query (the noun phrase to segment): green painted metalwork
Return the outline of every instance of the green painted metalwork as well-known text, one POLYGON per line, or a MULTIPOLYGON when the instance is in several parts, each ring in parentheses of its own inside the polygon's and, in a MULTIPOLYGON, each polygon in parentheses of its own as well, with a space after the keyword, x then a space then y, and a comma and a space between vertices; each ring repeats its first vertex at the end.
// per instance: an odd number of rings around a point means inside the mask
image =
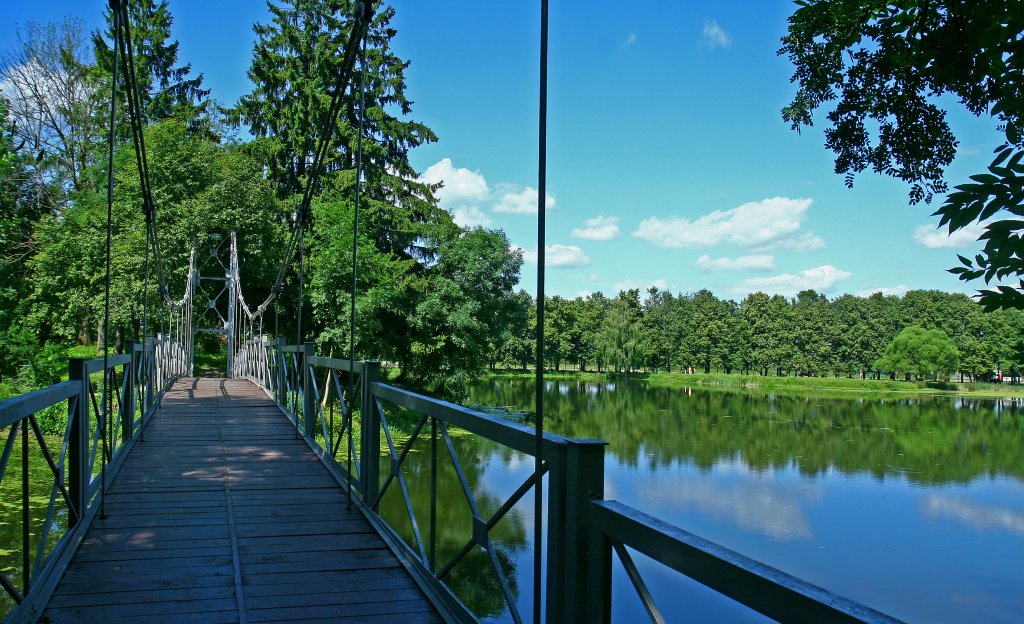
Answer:
POLYGON ((0 462, 0 479, 7 473, 14 447, 19 439, 21 444, 20 479, 22 536, 19 544, 2 544, 4 548, 21 552, 20 580, 0 573, 0 587, 14 605, 6 614, 6 622, 28 622, 37 619, 102 501, 103 476, 107 483, 113 479, 135 440, 139 438, 146 422, 158 407, 163 391, 185 372, 186 360, 162 338, 149 340, 144 344, 131 344, 129 353, 109 357, 92 359, 76 358, 69 359, 69 380, 49 387, 0 402, 0 431, 8 431, 0 462), (29 493, 33 485, 30 466, 33 451, 45 463, 50 493, 44 516, 40 519, 31 514, 29 493), (67 408, 67 424, 58 448, 51 449, 36 417, 45 410, 61 409, 67 408), (104 378, 115 392, 107 414, 95 395, 104 378), (66 510, 67 522, 58 522, 61 509, 66 510))
MULTIPOLYGON (((489 518, 481 513, 447 428, 455 426, 532 457, 534 438, 531 428, 459 405, 380 382, 380 364, 319 357, 312 353, 311 345, 291 346, 261 337, 245 342, 236 360, 267 368, 247 368, 242 375, 262 386, 288 416, 340 482, 351 482, 349 490, 358 505, 445 616, 451 621, 474 622, 476 617, 445 584, 445 579, 475 547, 486 551, 513 621, 523 621, 491 544, 489 533, 533 488, 537 479, 532 473, 489 518), (448 561, 436 562, 436 482, 440 447, 445 460, 459 478, 472 528, 463 547, 448 561), (429 430, 430 474, 418 477, 431 479, 430 517, 424 521, 416 516, 409 495, 409 475, 402 470, 413 443, 429 430), (379 514, 381 498, 396 486, 414 534, 409 542, 379 514), (389 409, 404 409, 420 415, 408 441, 399 447, 388 431, 389 409), (350 471, 337 458, 344 434, 350 437, 345 455, 354 460, 350 471), (334 403, 342 416, 340 432, 331 415, 334 403), (348 397, 346 379, 356 378, 355 395, 348 397), (352 441, 357 406, 359 442, 352 441), (385 452, 387 470, 381 473, 381 452, 385 452)), ((542 478, 546 478, 546 518, 541 526, 546 548, 544 621, 551 622, 609 622, 611 617, 613 552, 617 555, 653 622, 663 620, 628 550, 634 549, 747 606, 785 622, 896 622, 893 618, 754 561, 614 501, 604 501, 604 442, 600 440, 573 440, 545 432, 542 439, 542 478)))

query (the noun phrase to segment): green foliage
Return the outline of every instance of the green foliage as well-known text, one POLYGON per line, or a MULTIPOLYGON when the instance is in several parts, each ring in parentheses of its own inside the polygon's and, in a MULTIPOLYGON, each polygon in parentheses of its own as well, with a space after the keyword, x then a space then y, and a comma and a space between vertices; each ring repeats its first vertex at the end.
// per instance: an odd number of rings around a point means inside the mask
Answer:
POLYGON ((937 379, 941 376, 947 376, 957 369, 959 354, 953 342, 945 332, 937 329, 927 330, 915 324, 906 328, 897 335, 887 348, 885 353, 874 365, 878 369, 915 375, 919 378, 927 376, 937 379))
POLYGON ((1024 308, 1024 260, 1024 220, 1019 219, 1024 198, 1024 83, 1020 78, 1024 62, 1024 12, 1017 0, 990 0, 975 2, 914 0, 893 5, 872 0, 800 1, 779 53, 787 55, 795 67, 793 79, 799 86, 793 101, 781 112, 796 130, 811 124, 815 110, 827 106, 826 146, 836 154, 836 172, 845 175, 847 184, 852 185, 854 175, 868 168, 911 183, 910 202, 928 201, 947 190, 944 172, 955 156, 957 144, 938 97, 949 94, 973 115, 992 115, 1006 138, 986 172, 972 176, 969 183, 958 185, 935 214, 951 233, 978 221, 986 225, 983 251, 972 259, 959 256, 961 265, 950 270, 963 280, 1017 278, 1019 286, 1002 285, 978 294, 987 310, 1003 306, 1024 308))
POLYGON ((503 231, 475 228, 444 242, 440 248, 438 262, 432 269, 409 320, 413 341, 401 369, 419 384, 445 397, 464 398, 466 382, 487 364, 489 350, 500 340, 504 328, 515 315, 513 288, 517 284, 522 263, 521 251, 511 249, 503 231))
MULTIPOLYGON (((902 298, 875 293, 869 297, 842 296, 833 300, 813 291, 803 291, 792 299, 760 293, 749 294, 740 304, 719 298, 709 291, 677 295, 652 289, 641 303, 638 291, 624 291, 611 301, 599 293, 570 300, 554 297, 547 301, 549 350, 560 356, 578 340, 579 350, 570 362, 580 371, 592 365, 599 371, 663 371, 745 373, 780 376, 879 376, 877 363, 898 333, 911 324, 945 332, 959 355, 954 366, 928 369, 926 374, 956 372, 972 380, 988 378, 999 364, 1014 375, 1024 372, 1024 344, 1019 337, 1024 326, 1024 314, 1014 309, 988 312, 965 295, 930 291, 910 291, 902 298)), ((503 363, 511 367, 526 369, 533 346, 528 342, 501 351, 503 363)), ((549 354, 547 364, 557 370, 556 356, 549 354)))
MULTIPOLYGON (((287 1, 269 4, 271 23, 254 26, 257 36, 249 75, 255 90, 241 98, 231 117, 248 126, 266 160, 270 176, 282 198, 304 191, 314 150, 325 129, 326 113, 343 58, 340 49, 348 37, 353 4, 351 0, 324 0, 316 2, 287 1)), ((401 257, 429 261, 436 252, 437 238, 454 233, 450 215, 436 206, 430 185, 418 181, 418 175, 408 161, 408 151, 437 138, 426 125, 409 119, 412 104, 405 94, 405 70, 408 64, 394 53, 389 44, 396 32, 391 23, 395 10, 386 6, 379 10, 369 28, 366 55, 367 71, 357 64, 351 84, 365 85, 364 174, 362 227, 380 250, 401 257)), ((347 90, 335 135, 329 137, 329 150, 325 163, 325 183, 351 193, 354 178, 337 178, 337 173, 354 171, 359 121, 358 87, 347 90)))
MULTIPOLYGON (((150 125, 145 132, 162 249, 169 284, 176 289, 184 288, 189 252, 195 240, 205 238, 207 231, 238 231, 244 255, 243 285, 254 298, 265 292, 280 259, 272 250, 281 248, 284 235, 277 220, 277 203, 268 184, 260 178, 258 164, 236 150, 225 149, 189 132, 183 122, 172 120, 150 125)), ((27 313, 28 324, 42 339, 52 336, 66 342, 90 342, 102 333, 104 298, 106 227, 106 193, 86 190, 75 194, 75 203, 57 215, 44 218, 37 224, 35 236, 39 249, 28 264, 32 272, 31 311, 27 313)), ((111 335, 120 343, 141 335, 146 239, 135 153, 129 144, 119 149, 115 161, 115 200, 113 208, 111 335)), ((150 279, 150 302, 156 302, 154 277, 150 279)))
MULTIPOLYGON (((171 118, 176 118, 187 123, 194 129, 204 128, 209 131, 209 90, 202 88, 203 75, 189 79, 191 64, 178 65, 179 41, 170 38, 173 19, 166 0, 126 0, 131 29, 135 71, 145 116, 148 121, 159 121, 171 118)), ((99 69, 109 75, 113 67, 113 48, 114 34, 112 14, 108 8, 105 12, 106 33, 94 32, 92 37, 99 69)), ((123 102, 127 97, 127 83, 123 76, 118 80, 123 102)))

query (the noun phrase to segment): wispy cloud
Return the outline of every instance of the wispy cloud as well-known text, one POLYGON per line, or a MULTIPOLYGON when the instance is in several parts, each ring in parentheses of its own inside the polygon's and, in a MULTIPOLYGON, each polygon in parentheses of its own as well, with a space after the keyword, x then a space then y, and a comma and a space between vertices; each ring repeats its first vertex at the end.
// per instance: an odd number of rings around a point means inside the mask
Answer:
POLYGON ((707 255, 702 255, 697 259, 696 266, 699 270, 707 272, 734 272, 757 271, 770 271, 775 269, 774 257, 770 255, 751 255, 738 257, 734 259, 726 257, 712 258, 707 255))
POLYGON ((913 238, 917 243, 925 247, 934 249, 941 248, 948 248, 967 247, 976 243, 978 238, 984 231, 986 224, 982 223, 973 223, 951 234, 944 228, 939 229, 927 224, 919 226, 914 231, 913 238))
MULTIPOLYGON (((801 244, 797 233, 806 219, 806 213, 814 200, 807 198, 795 199, 784 197, 774 197, 755 202, 749 202, 732 209, 721 211, 717 210, 692 221, 683 217, 650 217, 642 221, 632 235, 658 246, 667 248, 706 247, 725 242, 749 248, 754 247, 762 249, 785 246, 792 248, 809 247, 814 245, 801 244)), ((806 233, 801 236, 811 243, 823 245, 824 241, 811 234, 806 233)))
POLYGON ((603 241, 611 240, 620 236, 620 229, 618 223, 621 220, 617 217, 610 217, 604 215, 585 220, 585 226, 571 230, 570 235, 574 237, 588 240, 603 241))
MULTIPOLYGON (((549 268, 581 268, 589 265, 590 259, 580 247, 573 245, 552 244, 545 246, 545 266, 549 268)), ((535 266, 538 261, 538 255, 537 248, 527 249, 519 247, 523 252, 524 261, 535 266)))
MULTIPOLYGON (((499 191, 497 200, 493 208, 493 212, 517 214, 537 214, 539 194, 537 190, 531 187, 522 187, 506 184, 499 191)), ((555 206, 556 201, 553 195, 546 193, 545 198, 545 207, 546 211, 552 210, 555 206)))
POLYGON ((794 296, 802 290, 813 289, 819 292, 828 292, 839 281, 849 278, 853 274, 830 265, 824 265, 817 267, 803 270, 796 274, 788 273, 766 277, 749 278, 739 283, 736 289, 739 293, 747 293, 756 291, 787 296, 794 296))
MULTIPOLYGON (((536 214, 538 194, 536 189, 511 183, 501 183, 491 186, 481 172, 455 166, 450 158, 445 157, 428 167, 419 178, 423 182, 442 185, 436 192, 439 206, 449 211, 457 224, 464 227, 494 225, 491 213, 536 214)), ((552 194, 546 193, 546 209, 554 208, 556 200, 552 194)))
POLYGON ((733 38, 719 25, 715 19, 708 17, 704 22, 702 39, 705 44, 711 47, 730 47, 733 38))
POLYGON ((634 45, 637 41, 637 37, 636 33, 630 33, 624 40, 620 42, 620 47, 628 47, 634 45))
POLYGON ((796 236, 776 240, 764 245, 757 246, 754 250, 762 252, 783 249, 798 252, 805 252, 812 251, 824 248, 827 245, 823 239, 811 232, 807 232, 796 236))

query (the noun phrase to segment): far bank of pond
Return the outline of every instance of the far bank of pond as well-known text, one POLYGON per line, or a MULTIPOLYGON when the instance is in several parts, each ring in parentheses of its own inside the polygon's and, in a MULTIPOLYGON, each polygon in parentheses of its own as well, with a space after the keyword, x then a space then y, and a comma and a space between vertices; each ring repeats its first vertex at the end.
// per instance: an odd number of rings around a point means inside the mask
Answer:
MULTIPOLYGON (((795 394, 818 394, 858 397, 885 394, 916 396, 967 395, 990 398, 1024 397, 1024 384, 942 381, 899 381, 884 377, 880 379, 863 379, 855 377, 811 377, 689 373, 625 373, 582 371, 561 371, 545 370, 545 379, 584 382, 641 382, 650 387, 726 389, 795 394)), ((534 371, 502 370, 490 372, 481 379, 534 379, 534 371)))
MULTIPOLYGON (((682 528, 823 587, 910 622, 1016 622, 1024 608, 1022 557, 1024 553, 1024 398, 995 399, 949 393, 930 395, 894 392, 872 394, 786 393, 747 387, 668 386, 622 378, 549 378, 545 384, 547 429, 569 437, 606 439, 606 498, 619 500, 682 528)), ((456 436, 453 441, 468 482, 485 515, 498 508, 532 470, 533 459, 474 436, 456 436)), ((668 620, 758 622, 764 618, 640 557, 637 563, 668 620)), ((493 534, 501 564, 522 610, 529 612, 533 532, 532 501, 519 503, 493 534)), ((511 622, 485 555, 477 553, 455 568, 450 578, 460 594, 486 621, 511 622)), ((464 543, 453 534, 472 532, 465 498, 455 472, 442 468, 438 482, 440 561, 464 543)), ((500 375, 472 385, 470 402, 510 410, 517 419, 533 410, 533 378, 500 375)), ((614 565, 614 621, 636 621, 644 612, 618 562, 614 565)), ((429 452, 424 440, 407 460, 407 474, 428 474, 429 452)), ((422 479, 410 482, 414 507, 427 509, 430 491, 422 479)), ((398 496, 384 501, 383 510, 400 527, 405 511, 398 496)))

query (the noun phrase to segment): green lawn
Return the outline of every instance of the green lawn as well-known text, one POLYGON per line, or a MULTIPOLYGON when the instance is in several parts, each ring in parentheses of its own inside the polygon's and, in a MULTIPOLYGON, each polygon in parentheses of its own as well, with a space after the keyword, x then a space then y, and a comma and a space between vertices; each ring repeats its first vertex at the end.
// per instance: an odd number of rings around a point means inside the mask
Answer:
MULTIPOLYGON (((784 377, 730 374, 640 373, 607 373, 547 370, 545 374, 545 379, 569 379, 585 381, 605 381, 619 379, 629 379, 642 381, 654 386, 671 388, 694 387, 758 390, 769 392, 822 392, 832 394, 908 394, 924 395, 963 394, 991 397, 1024 396, 1024 385, 977 383, 947 383, 911 382, 840 377, 784 377)), ((513 378, 534 378, 534 371, 492 371, 489 376, 513 378)))

